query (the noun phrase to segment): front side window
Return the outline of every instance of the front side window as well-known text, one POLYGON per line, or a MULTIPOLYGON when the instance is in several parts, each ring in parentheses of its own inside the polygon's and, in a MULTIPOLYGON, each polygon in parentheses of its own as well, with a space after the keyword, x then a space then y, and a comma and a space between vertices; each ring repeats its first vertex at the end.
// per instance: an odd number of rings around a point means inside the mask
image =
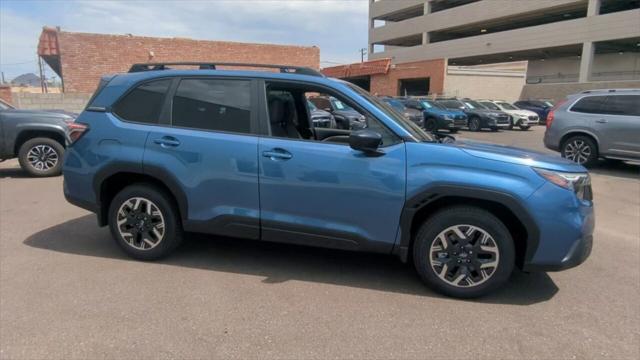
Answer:
POLYGON ((242 133, 251 133, 251 82, 247 80, 203 79, 183 79, 180 83, 173 98, 172 113, 172 125, 182 127, 206 130, 222 131, 242 133))
POLYGON ((159 122, 159 118, 166 94, 171 83, 171 79, 165 79, 148 82, 140 85, 130 92, 115 105, 113 112, 119 117, 125 120, 134 122, 156 124, 159 122))
POLYGON ((588 96, 590 97, 585 97, 581 99, 576 103, 572 106, 571 111, 575 112, 586 113, 590 113, 597 114, 602 112, 602 108, 606 99, 606 96, 588 96))

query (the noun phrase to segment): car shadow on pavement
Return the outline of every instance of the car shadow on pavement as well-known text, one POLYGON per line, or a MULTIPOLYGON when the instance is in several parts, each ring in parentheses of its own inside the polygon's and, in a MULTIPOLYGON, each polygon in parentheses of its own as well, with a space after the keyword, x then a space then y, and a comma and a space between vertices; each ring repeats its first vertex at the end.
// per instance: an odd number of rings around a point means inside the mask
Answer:
MULTIPOLYGON (((411 266, 402 263, 393 256, 342 251, 301 246, 188 234, 183 244, 170 258, 157 262, 162 264, 208 270, 262 276, 264 283, 280 283, 292 280, 313 282, 433 297, 442 297, 424 286, 411 266)), ((86 215, 46 229, 32 235, 23 242, 29 246, 64 253, 131 261, 112 240, 108 229, 97 227, 94 215, 86 215)), ((473 301, 484 303, 526 305, 547 301, 557 293, 558 288, 546 273, 526 274, 516 270, 505 287, 490 295, 473 301)))
POLYGON ((636 163, 629 163, 613 161, 602 161, 589 168, 589 172, 596 174, 633 179, 640 179, 640 164, 636 163))
POLYGON ((28 178, 30 177, 28 173, 24 171, 19 167, 15 168, 1 168, 0 171, 0 178, 28 178))

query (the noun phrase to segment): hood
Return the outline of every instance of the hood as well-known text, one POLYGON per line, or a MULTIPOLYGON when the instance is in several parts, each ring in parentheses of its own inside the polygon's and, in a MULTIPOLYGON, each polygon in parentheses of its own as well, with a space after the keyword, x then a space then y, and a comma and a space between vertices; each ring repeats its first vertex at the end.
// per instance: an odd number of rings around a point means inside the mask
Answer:
POLYGON ((538 114, 532 111, 519 109, 521 110, 502 110, 505 112, 512 115, 528 117, 529 116, 538 116, 538 114))
POLYGON ((21 117, 39 118, 43 118, 67 120, 72 120, 76 118, 78 114, 69 112, 62 110, 39 110, 17 109, 12 109, 10 110, 6 110, 6 113, 15 115, 21 117))
POLYGON ((311 113, 311 117, 331 117, 331 113, 328 112, 320 109, 315 109, 317 110, 313 110, 309 113, 311 113))
POLYGON ((555 155, 513 147, 494 144, 463 140, 458 140, 454 144, 463 151, 472 156, 492 160, 524 165, 558 171, 575 172, 588 172, 585 168, 575 163, 555 155))

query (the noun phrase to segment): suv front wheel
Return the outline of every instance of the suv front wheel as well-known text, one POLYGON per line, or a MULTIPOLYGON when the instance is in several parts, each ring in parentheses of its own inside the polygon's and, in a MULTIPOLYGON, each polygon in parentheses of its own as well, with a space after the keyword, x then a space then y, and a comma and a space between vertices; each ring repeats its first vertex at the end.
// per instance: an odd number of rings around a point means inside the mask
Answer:
POLYGON ((488 211, 476 207, 458 206, 440 211, 424 222, 414 239, 413 256, 416 269, 423 281, 432 289, 449 296, 464 298, 472 298, 487 294, 505 283, 508 279, 514 267, 515 253, 513 241, 509 231, 501 221, 488 211))
POLYGON ((592 139, 585 136, 574 136, 564 141, 561 147, 561 156, 584 166, 589 166, 594 164, 598 158, 598 152, 596 143, 592 139))
POLYGON ((151 184, 137 184, 126 187, 115 196, 111 202, 108 214, 109 226, 113 237, 118 244, 129 256, 141 260, 154 260, 164 257, 172 252, 182 242, 182 229, 176 206, 169 195, 161 189, 151 184))

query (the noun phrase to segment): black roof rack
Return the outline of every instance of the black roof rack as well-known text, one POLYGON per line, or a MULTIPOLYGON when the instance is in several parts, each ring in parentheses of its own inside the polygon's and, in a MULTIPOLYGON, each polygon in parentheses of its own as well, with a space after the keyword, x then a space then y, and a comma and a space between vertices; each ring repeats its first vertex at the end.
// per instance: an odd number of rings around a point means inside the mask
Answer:
POLYGON ((277 69, 282 73, 287 73, 324 77, 324 75, 317 70, 307 67, 292 66, 284 65, 262 64, 232 63, 184 62, 172 62, 168 63, 143 63, 133 64, 129 70, 130 73, 159 70, 170 70, 169 66, 197 66, 201 70, 215 70, 219 66, 244 67, 256 68, 277 69))

